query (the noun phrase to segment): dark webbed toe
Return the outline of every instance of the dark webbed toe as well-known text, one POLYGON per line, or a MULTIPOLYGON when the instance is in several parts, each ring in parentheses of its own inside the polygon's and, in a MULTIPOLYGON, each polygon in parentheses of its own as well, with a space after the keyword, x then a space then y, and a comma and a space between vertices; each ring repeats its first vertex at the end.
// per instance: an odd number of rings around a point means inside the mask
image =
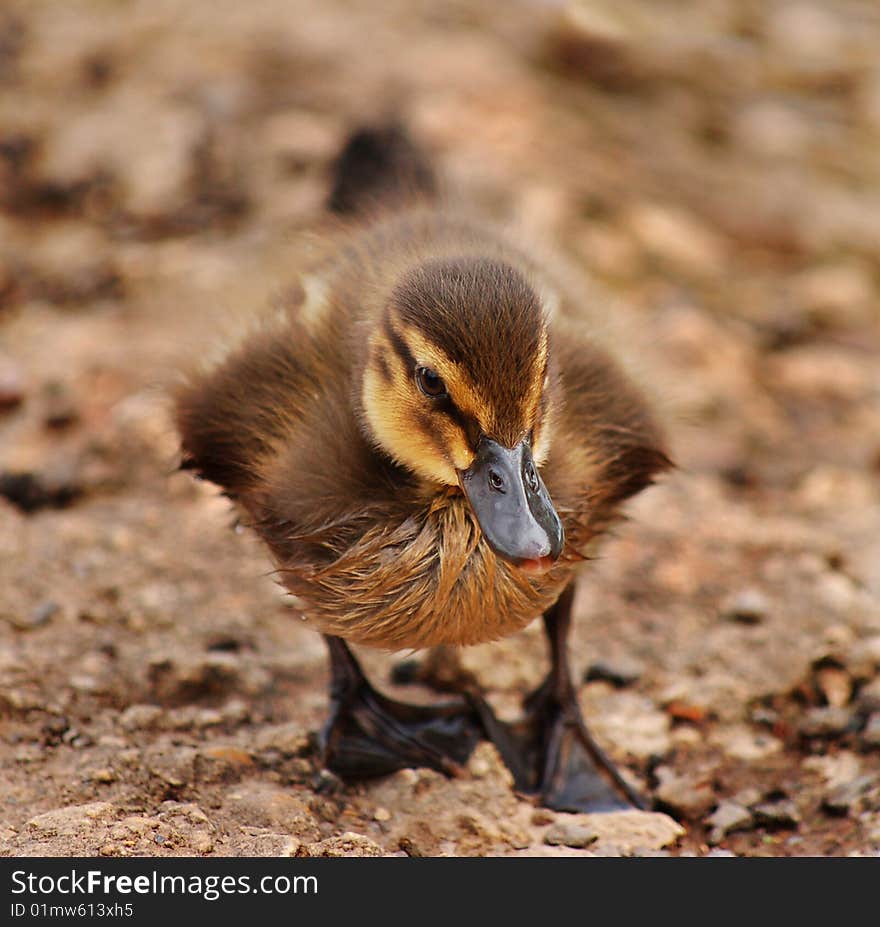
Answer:
POLYGON ((377 692, 369 683, 346 645, 337 638, 327 638, 332 666, 331 715, 321 734, 325 766, 343 779, 368 778, 387 774, 406 767, 429 767, 450 775, 459 773, 483 734, 477 715, 468 702, 462 701, 435 706, 419 706, 397 702, 377 692))
POLYGON ((531 697, 525 726, 534 779, 531 788, 544 806, 560 811, 596 812, 648 807, 648 803, 621 775, 594 740, 583 720, 576 699, 560 700, 550 686, 544 685, 531 697))
POLYGON ((584 723, 568 667, 566 645, 574 587, 569 587, 543 617, 551 650, 552 668, 542 685, 526 699, 524 718, 515 724, 505 724, 482 712, 481 722, 512 773, 518 790, 536 797, 541 804, 555 810, 577 812, 599 812, 648 807, 649 803, 623 778, 595 741, 584 723))

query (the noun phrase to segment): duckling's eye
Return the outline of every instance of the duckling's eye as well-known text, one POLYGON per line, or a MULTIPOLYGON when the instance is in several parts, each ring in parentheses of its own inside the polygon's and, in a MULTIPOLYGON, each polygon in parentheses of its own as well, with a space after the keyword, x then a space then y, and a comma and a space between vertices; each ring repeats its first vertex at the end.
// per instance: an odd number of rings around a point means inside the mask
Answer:
POLYGON ((434 371, 429 368, 423 367, 419 367, 416 371, 416 380, 420 390, 427 396, 431 398, 441 398, 446 396, 447 392, 445 384, 442 378, 434 371))

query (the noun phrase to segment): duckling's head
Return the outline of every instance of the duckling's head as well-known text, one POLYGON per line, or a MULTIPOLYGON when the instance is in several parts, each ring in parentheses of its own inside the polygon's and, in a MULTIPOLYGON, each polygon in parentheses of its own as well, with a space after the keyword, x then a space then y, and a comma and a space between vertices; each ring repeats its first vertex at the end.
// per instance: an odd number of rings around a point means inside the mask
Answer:
POLYGON ((487 541, 498 555, 530 571, 546 570, 562 552, 563 528, 538 471, 549 450, 554 393, 545 310, 535 289, 515 266, 493 258, 447 257, 428 260, 406 270, 396 284, 369 339, 360 396, 367 428, 376 444, 395 461, 428 482, 462 488, 487 541))

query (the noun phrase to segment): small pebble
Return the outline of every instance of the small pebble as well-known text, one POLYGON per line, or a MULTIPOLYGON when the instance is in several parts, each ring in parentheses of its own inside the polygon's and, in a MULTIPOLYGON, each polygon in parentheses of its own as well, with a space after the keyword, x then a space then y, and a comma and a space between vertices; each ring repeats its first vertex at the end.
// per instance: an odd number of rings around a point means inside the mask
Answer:
POLYGON ((366 836, 352 832, 347 832, 335 837, 330 837, 318 842, 306 845, 300 845, 294 855, 298 857, 378 857, 383 856, 384 852, 380 846, 366 836))
POLYGON ((860 710, 871 713, 876 712, 880 712, 880 676, 865 684, 859 691, 856 700, 858 706, 860 710))
POLYGON ((117 777, 112 768, 104 767, 93 771, 90 776, 91 780, 95 782, 107 784, 115 782, 117 777))
POLYGON ((801 821, 801 816, 794 802, 788 799, 778 801, 761 803, 751 809, 757 825, 771 828, 781 828, 794 827, 801 821))
POLYGON ((681 700, 675 699, 665 705, 665 712, 675 721, 684 722, 699 725, 705 723, 708 717, 708 713, 704 707, 681 700))
POLYGON ((711 785, 702 777, 697 775, 679 774, 670 767, 660 766, 655 771, 659 784, 655 791, 656 798, 675 813, 691 818, 701 818, 715 803, 715 796, 711 785))
POLYGON ((48 624, 51 620, 60 610, 60 605, 56 602, 52 600, 46 600, 35 607, 30 615, 30 626, 36 627, 48 624))
POLYGON ((383 807, 380 807, 375 810, 373 817, 378 822, 388 822, 391 818, 391 813, 388 809, 383 807))
POLYGON ((834 815, 843 816, 860 811, 866 807, 880 802, 880 778, 875 774, 868 774, 856 778, 848 782, 843 783, 830 790, 823 800, 823 809, 834 815))
POLYGON ((531 814, 531 823, 536 826, 544 826, 552 823, 556 820, 556 815, 548 809, 542 808, 538 808, 531 814))
POLYGON ((573 848, 586 848, 597 840, 599 835, 592 829, 586 826, 575 823, 559 822, 548 829, 544 837, 544 843, 551 846, 565 846, 573 848))
POLYGON ((602 681, 608 682, 616 688, 625 688, 637 682, 643 673, 643 666, 637 662, 624 659, 617 660, 602 660, 592 663, 585 672, 583 678, 583 682, 602 681))
POLYGON ((23 378, 18 368, 5 358, 0 357, 0 414, 10 411, 18 407, 24 401, 25 395, 23 378))
POLYGON ((729 832, 748 829, 754 824, 753 816, 749 809, 739 803, 727 800, 720 803, 714 812, 704 820, 711 828, 708 840, 710 844, 720 843, 729 832))
POLYGON ((156 705, 142 704, 136 704, 128 707, 119 715, 118 722, 121 727, 128 731, 147 729, 155 727, 164 714, 163 709, 156 705))
POLYGON ((55 430, 62 430, 76 423, 79 418, 79 412, 73 399, 66 387, 62 384, 54 382, 48 385, 45 394, 45 402, 44 423, 47 428, 55 430))
POLYGON ((849 649, 846 660, 847 666, 855 676, 872 677, 880 668, 880 635, 875 635, 870 637, 857 640, 849 649))
POLYGON ((727 620, 747 625, 757 625, 766 619, 770 608, 767 598, 763 593, 755 589, 745 589, 727 598, 722 605, 721 610, 722 617, 727 620))
POLYGON ((762 798, 762 793, 756 788, 750 786, 739 791, 732 796, 733 801, 745 807, 750 808, 759 803, 762 798))
POLYGON ((853 720, 853 714, 851 710, 841 707, 828 706, 808 709, 804 714, 798 726, 799 733, 803 736, 809 738, 832 737, 841 735, 847 732, 853 720))
POLYGON ((880 712, 874 712, 868 719, 861 736, 864 744, 869 747, 880 747, 880 712))
POLYGON ((816 670, 816 683, 825 698, 828 705, 837 708, 842 708, 850 702, 853 690, 852 679, 847 671, 838 667, 826 666, 816 670))

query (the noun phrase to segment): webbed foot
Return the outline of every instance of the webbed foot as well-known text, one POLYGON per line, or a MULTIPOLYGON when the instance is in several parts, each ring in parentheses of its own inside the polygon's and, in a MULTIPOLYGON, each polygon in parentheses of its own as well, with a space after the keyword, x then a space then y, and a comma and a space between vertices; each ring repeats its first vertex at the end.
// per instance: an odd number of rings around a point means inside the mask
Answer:
POLYGON ((325 766, 343 779, 369 778, 383 775, 408 767, 429 767, 449 775, 459 774, 483 733, 478 717, 468 702, 462 700, 435 706, 420 706, 397 702, 376 691, 369 682, 348 647, 338 638, 327 637, 332 669, 331 714, 322 732, 321 739, 325 766))
POLYGON ((551 648, 552 668, 542 685, 525 700, 525 714, 521 721, 511 724, 504 723, 481 711, 483 726, 513 775, 518 790, 536 797, 543 806, 556 810, 574 812, 602 812, 627 809, 646 809, 651 805, 623 777, 595 741, 584 722, 569 671, 566 646, 574 588, 570 586, 544 615, 545 627, 551 648))

